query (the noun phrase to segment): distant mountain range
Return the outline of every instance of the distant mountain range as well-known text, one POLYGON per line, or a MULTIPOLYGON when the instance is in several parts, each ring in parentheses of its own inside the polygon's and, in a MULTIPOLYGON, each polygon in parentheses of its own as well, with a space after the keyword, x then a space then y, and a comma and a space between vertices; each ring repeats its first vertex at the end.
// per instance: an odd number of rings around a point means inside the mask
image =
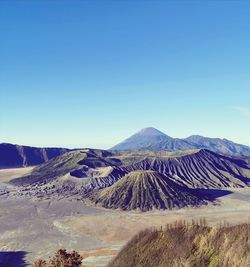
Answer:
POLYGON ((173 138, 158 130, 152 127, 148 127, 150 128, 145 128, 130 137, 124 141, 118 144, 111 148, 111 150, 133 150, 131 151, 140 150, 163 151, 173 151, 193 149, 208 149, 217 153, 218 153, 236 156, 250 156, 250 147, 243 145, 235 143, 226 139, 215 138, 211 138, 195 135, 182 139, 177 138, 173 138))
MULTIPOLYGON (((211 138, 195 135, 182 139, 171 137, 164 133, 152 127, 145 128, 130 137, 124 141, 114 146, 109 150, 124 151, 171 151, 180 151, 194 149, 206 149, 221 154, 235 156, 250 157, 250 147, 232 142, 226 139, 215 138, 211 138)), ((5 143, 0 143, 0 168, 12 168, 32 166, 38 165, 46 162, 51 159, 70 151, 79 149, 71 149, 54 147, 44 148, 5 143)))
POLYGON ((24 167, 37 165, 46 162, 51 159, 71 150, 64 148, 43 148, 26 146, 9 144, 7 143, 1 143, 0 146, 0 168, 7 168, 24 167))

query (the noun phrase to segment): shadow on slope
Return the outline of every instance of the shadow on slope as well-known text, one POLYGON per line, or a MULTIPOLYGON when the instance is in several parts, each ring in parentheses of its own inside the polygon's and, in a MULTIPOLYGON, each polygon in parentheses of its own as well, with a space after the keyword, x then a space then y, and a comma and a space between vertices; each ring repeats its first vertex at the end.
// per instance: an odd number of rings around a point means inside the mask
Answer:
POLYGON ((227 195, 232 194, 232 191, 227 190, 215 189, 190 189, 190 192, 193 193, 194 193, 202 198, 206 199, 207 200, 212 202, 217 200, 220 197, 226 196, 227 195))
POLYGON ((5 252, 0 252, 0 266, 3 267, 24 267, 28 266, 25 261, 25 257, 27 253, 28 252, 22 251, 3 251, 5 252))

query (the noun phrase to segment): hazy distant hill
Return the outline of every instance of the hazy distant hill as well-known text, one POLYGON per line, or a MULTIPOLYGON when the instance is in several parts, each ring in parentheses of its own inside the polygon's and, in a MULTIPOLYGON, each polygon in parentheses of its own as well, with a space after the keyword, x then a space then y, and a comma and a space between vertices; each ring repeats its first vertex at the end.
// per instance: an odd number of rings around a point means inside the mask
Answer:
POLYGON ((118 144, 111 148, 111 150, 144 150, 163 151, 161 150, 172 151, 205 148, 218 153, 233 155, 238 156, 250 156, 250 147, 245 145, 237 144, 231 141, 224 139, 214 138, 210 138, 197 135, 191 136, 185 139, 173 138, 165 134, 154 128, 150 127, 144 129, 133 135, 124 141, 118 144))
POLYGON ((69 149, 61 148, 42 148, 26 146, 17 145, 5 143, 1 143, 0 146, 0 168, 8 168, 21 167, 32 166, 37 165, 43 163, 68 151, 69 151, 69 149))
POLYGON ((173 138, 167 135, 152 127, 148 127, 150 128, 145 128, 138 132, 119 144, 111 148, 111 150, 156 150, 154 151, 166 150, 170 151, 185 150, 194 148, 193 146, 186 141, 181 139, 173 138))
POLYGON ((238 156, 236 155, 242 156, 240 155, 250 156, 250 147, 249 147, 245 145, 238 144, 226 139, 214 138, 210 138, 197 135, 194 135, 184 139, 192 145, 201 148, 205 148, 213 151, 219 153, 235 155, 238 156))

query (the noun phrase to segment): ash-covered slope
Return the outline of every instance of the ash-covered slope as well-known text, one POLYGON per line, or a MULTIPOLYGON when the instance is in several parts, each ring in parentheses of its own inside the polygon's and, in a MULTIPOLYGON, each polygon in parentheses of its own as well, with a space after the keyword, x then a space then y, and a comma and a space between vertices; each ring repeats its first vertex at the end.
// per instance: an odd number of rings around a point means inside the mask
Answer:
POLYGON ((111 150, 128 150, 133 151, 140 150, 163 151, 173 151, 193 149, 207 149, 217 153, 229 155, 240 156, 250 156, 250 147, 243 145, 235 143, 226 139, 215 138, 211 138, 195 135, 182 139, 177 138, 173 138, 161 132, 154 128, 150 127, 144 129, 133 135, 124 141, 118 144, 111 148, 111 150))
POLYGON ((69 151, 69 149, 63 148, 42 148, 26 146, 16 145, 5 143, 1 143, 0 146, 0 168, 9 168, 24 167, 37 165, 46 162, 51 159, 58 156, 63 154, 68 151, 69 151))
POLYGON ((126 171, 141 170, 152 170, 157 171, 162 174, 169 177, 180 184, 185 185, 191 188, 210 188, 237 187, 241 187, 250 186, 250 165, 247 160, 232 158, 234 157, 227 157, 210 151, 205 149, 201 149, 174 157, 149 157, 131 165, 126 167, 126 171))
POLYGON ((179 152, 163 153, 142 152, 135 155, 129 153, 127 154, 123 152, 117 155, 107 151, 88 149, 68 152, 34 168, 31 174, 14 180, 12 182, 19 185, 29 185, 37 183, 47 183, 65 177, 71 179, 73 183, 81 183, 88 190, 98 189, 113 185, 116 182, 130 172, 140 170, 149 170, 156 171, 165 177, 165 176, 182 186, 192 188, 217 189, 231 187, 243 187, 250 186, 250 163, 248 160, 238 159, 231 157, 227 157, 204 149, 198 150, 191 150, 179 152), (124 165, 123 162, 127 163, 127 156, 130 163, 124 165))
POLYGON ((135 171, 131 172, 110 187, 98 191, 92 194, 89 198, 96 204, 98 204, 106 208, 129 210, 138 209, 145 211, 155 208, 158 209, 166 209, 179 208, 190 205, 191 206, 196 206, 205 202, 199 197, 186 188, 180 186, 166 177, 154 171, 142 170, 144 171, 135 171))
POLYGON ((67 174, 74 177, 79 178, 84 178, 93 176, 95 172, 93 170, 104 167, 111 166, 115 166, 120 164, 120 160, 111 157, 112 153, 102 150, 87 149, 83 150, 70 151, 36 167, 34 169, 31 174, 23 177, 17 178, 11 181, 13 183, 17 185, 29 185, 37 183, 47 183, 62 177, 67 174))

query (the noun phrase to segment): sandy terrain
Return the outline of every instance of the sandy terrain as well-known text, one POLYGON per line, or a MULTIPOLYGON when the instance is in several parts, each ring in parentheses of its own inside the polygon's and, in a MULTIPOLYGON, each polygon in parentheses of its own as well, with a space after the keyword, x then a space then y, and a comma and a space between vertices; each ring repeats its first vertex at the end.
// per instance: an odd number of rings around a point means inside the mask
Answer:
POLYGON ((3 182, 7 182, 12 179, 19 177, 26 174, 30 173, 34 167, 28 167, 24 168, 20 168, 6 169, 0 169, 0 183, 3 182))
MULTIPOLYGON (((211 205, 200 208, 193 209, 192 208, 172 211, 153 211, 145 213, 139 212, 125 212, 117 210, 108 210, 87 205, 82 202, 72 198, 63 199, 59 201, 55 200, 39 200, 34 198, 20 197, 11 194, 0 196, 0 266, 16 267, 23 266, 29 266, 32 261, 38 257, 48 258, 51 254, 49 254, 62 246, 69 250, 75 249, 81 252, 84 257, 84 267, 104 266, 135 233, 147 227, 160 227, 180 219, 190 220, 202 218, 206 218, 209 224, 217 225, 226 220, 232 224, 250 221, 250 189, 237 189, 231 193, 219 198, 220 205, 211 205)), ((14 187, 9 187, 6 183, 8 180, 30 171, 30 167, 21 169, 5 170, 0 170, 0 187, 6 187, 13 191, 18 190, 14 187)))

